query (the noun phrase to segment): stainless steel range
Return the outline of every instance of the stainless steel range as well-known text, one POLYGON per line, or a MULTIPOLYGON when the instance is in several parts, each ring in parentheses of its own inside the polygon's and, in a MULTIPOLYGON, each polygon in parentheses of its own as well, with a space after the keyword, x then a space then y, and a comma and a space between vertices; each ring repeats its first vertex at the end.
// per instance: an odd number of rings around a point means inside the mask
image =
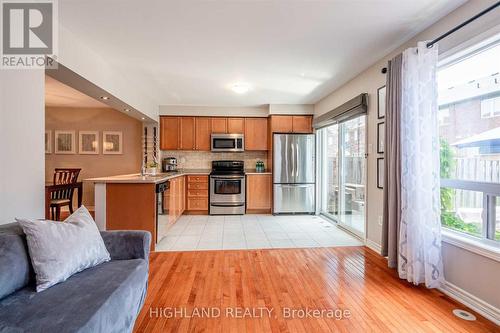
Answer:
POLYGON ((244 161, 212 161, 212 171, 210 174, 210 196, 209 215, 240 215, 245 213, 245 186, 244 161))

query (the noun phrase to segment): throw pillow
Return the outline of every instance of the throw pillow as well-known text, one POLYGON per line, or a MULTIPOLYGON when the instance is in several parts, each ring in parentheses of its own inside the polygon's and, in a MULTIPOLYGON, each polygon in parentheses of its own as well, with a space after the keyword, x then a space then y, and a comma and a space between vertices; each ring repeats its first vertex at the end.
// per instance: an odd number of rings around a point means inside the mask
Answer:
POLYGON ((81 206, 63 222, 44 220, 38 220, 16 219, 22 227, 27 239, 28 248, 33 268, 36 274, 36 291, 40 292, 56 284, 64 281, 76 273, 110 260, 110 255, 106 248, 102 238, 93 218, 85 207, 81 206))

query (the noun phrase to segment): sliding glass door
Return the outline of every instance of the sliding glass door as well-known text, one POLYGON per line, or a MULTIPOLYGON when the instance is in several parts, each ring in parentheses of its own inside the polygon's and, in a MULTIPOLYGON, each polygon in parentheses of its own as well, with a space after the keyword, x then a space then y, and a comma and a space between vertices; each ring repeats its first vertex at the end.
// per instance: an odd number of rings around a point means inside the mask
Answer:
POLYGON ((350 120, 329 126, 318 131, 320 174, 321 180, 319 184, 320 188, 320 212, 361 237, 365 235, 365 200, 366 172, 365 151, 366 132, 365 115, 350 120))
POLYGON ((336 220, 339 212, 339 165, 338 134, 339 125, 333 125, 320 130, 320 134, 322 135, 321 150, 322 181, 320 185, 322 202, 320 212, 336 220))

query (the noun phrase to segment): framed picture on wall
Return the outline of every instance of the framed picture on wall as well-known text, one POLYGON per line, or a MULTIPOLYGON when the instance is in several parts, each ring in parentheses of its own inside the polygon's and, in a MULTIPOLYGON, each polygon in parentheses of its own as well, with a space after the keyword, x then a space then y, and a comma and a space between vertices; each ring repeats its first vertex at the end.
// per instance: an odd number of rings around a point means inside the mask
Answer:
POLYGON ((75 141, 75 131, 59 130, 55 130, 55 154, 76 154, 75 141))
POLYGON ((377 89, 377 115, 378 119, 382 119, 385 118, 386 102, 386 86, 384 86, 377 89))
POLYGON ((112 131, 103 131, 103 147, 102 145, 103 154, 122 154, 122 149, 123 137, 122 132, 112 131))
POLYGON ((384 158, 377 158, 377 188, 382 189, 383 189, 384 181, 384 158))
POLYGON ((382 122, 377 124, 377 153, 384 153, 385 147, 385 122, 382 122))
POLYGON ((99 152, 99 132, 97 131, 79 131, 79 154, 98 154, 99 152))
POLYGON ((46 130, 45 133, 45 153, 47 154, 51 154, 52 152, 52 131, 50 130, 46 130))

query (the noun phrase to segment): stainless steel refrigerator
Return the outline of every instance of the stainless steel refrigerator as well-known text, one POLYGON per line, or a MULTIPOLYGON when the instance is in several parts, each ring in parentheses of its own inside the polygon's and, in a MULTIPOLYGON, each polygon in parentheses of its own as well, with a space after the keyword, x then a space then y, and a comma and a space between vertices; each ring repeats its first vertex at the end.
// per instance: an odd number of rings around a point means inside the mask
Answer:
POLYGON ((315 212, 315 138, 314 134, 274 134, 273 141, 273 171, 274 175, 273 179, 274 207, 273 211, 275 214, 284 213, 294 213, 311 214, 315 212))

